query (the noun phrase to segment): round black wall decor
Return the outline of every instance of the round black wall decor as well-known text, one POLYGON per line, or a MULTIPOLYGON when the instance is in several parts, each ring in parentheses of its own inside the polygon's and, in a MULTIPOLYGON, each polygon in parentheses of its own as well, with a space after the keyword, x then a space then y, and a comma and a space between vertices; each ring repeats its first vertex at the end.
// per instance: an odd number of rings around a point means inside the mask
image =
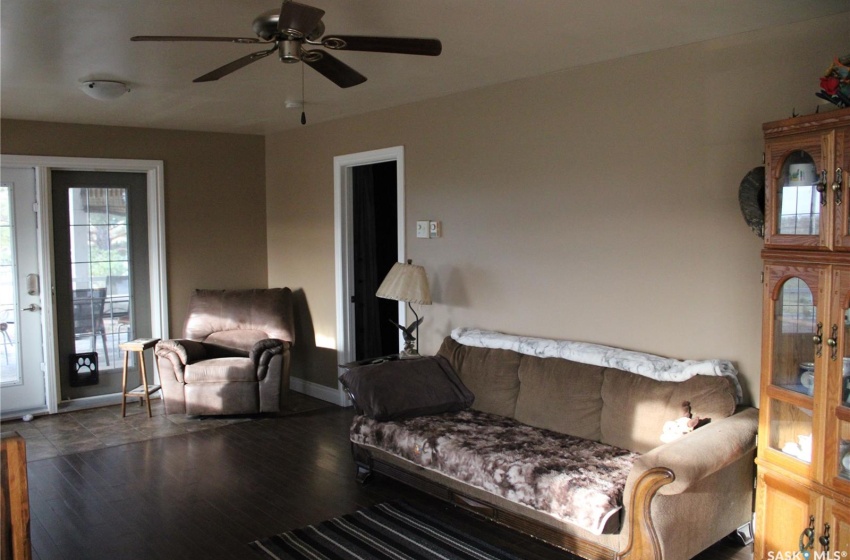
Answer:
POLYGON ((765 170, 764 166, 758 166, 749 171, 743 179, 740 184, 738 196, 741 210, 744 218, 748 226, 760 237, 764 238, 765 214, 765 170))

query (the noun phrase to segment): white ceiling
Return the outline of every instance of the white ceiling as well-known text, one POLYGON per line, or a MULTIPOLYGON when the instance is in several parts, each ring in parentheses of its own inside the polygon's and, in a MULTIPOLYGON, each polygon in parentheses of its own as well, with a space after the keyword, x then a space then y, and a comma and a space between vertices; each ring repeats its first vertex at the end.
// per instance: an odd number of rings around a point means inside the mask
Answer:
MULTIPOLYGON (((300 126, 300 111, 283 108, 287 100, 300 100, 302 64, 284 65, 272 55, 216 82, 192 83, 193 79, 263 46, 226 43, 141 43, 128 40, 133 35, 211 35, 254 37, 250 26, 256 15, 279 6, 279 0, 2 0, 0 112, 4 118, 209 131, 265 134, 300 126), (127 81, 133 91, 114 102, 91 100, 78 89, 80 83, 91 78, 127 81)), ((304 69, 309 124, 640 53, 850 11, 847 0, 299 0, 325 10, 326 33, 437 38, 443 42, 442 56, 430 57, 340 51, 336 56, 368 77, 367 83, 342 90, 309 68, 304 69)))

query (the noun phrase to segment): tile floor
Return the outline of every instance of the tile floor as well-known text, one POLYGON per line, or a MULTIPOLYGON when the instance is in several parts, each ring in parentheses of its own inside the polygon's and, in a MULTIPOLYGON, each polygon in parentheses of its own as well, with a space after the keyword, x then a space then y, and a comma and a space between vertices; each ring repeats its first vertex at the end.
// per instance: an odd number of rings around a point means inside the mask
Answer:
MULTIPOLYGON (((151 400, 153 417, 149 418, 145 408, 133 402, 127 402, 127 417, 121 418, 121 405, 116 405, 37 417, 30 422, 18 421, 4 422, 0 427, 4 431, 16 431, 25 439, 28 463, 42 459, 157 438, 216 428, 236 423, 247 422, 264 417, 264 415, 191 418, 183 415, 165 415, 162 399, 151 400)), ((288 403, 280 414, 285 415, 336 406, 330 403, 291 391, 287 399, 288 403)))

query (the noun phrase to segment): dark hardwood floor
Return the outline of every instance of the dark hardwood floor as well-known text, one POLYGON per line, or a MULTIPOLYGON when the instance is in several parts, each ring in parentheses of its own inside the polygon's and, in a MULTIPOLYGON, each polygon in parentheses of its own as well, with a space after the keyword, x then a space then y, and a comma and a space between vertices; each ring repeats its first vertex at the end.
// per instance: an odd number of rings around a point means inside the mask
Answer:
MULTIPOLYGON (((33 461, 29 463, 29 478, 33 556, 37 559, 165 559, 255 559, 255 554, 247 545, 253 540, 317 522, 386 500, 403 498, 427 508, 436 508, 451 515, 451 508, 389 479, 377 478, 365 487, 355 483, 347 436, 352 411, 334 408, 290 416, 264 419, 207 430, 33 461)), ((488 537, 504 539, 500 544, 519 550, 524 558, 538 560, 565 560, 563 552, 529 540, 493 525, 487 529, 488 537)), ((720 543, 697 557, 701 560, 731 559, 752 560, 751 549, 720 543)))

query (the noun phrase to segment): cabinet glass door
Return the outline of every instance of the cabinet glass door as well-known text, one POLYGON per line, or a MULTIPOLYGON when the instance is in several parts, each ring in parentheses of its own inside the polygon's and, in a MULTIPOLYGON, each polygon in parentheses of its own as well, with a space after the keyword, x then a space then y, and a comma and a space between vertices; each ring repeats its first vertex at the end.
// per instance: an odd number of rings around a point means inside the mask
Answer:
POLYGON ((850 251, 850 201, 850 169, 850 127, 837 132, 836 139, 836 160, 830 171, 832 175, 829 180, 831 195, 835 211, 835 249, 850 251))
POLYGON ((777 187, 779 217, 778 232, 783 235, 819 235, 820 229, 820 222, 821 196, 817 188, 819 179, 818 174, 818 168, 812 156, 803 150, 793 150, 783 162, 777 187))
POLYGON ((801 138, 784 139, 768 147, 770 155, 770 173, 766 180, 767 207, 772 209, 766 228, 766 245, 794 246, 818 248, 827 246, 827 236, 825 218, 828 199, 825 187, 827 179, 821 135, 812 135, 801 138))
POLYGON ((769 267, 767 269, 768 288, 771 292, 771 340, 769 362, 769 384, 766 389, 769 400, 767 413, 769 420, 769 433, 767 443, 770 448, 808 465, 812 462, 814 393, 821 377, 819 371, 825 346, 824 328, 818 310, 818 287, 820 283, 820 273, 817 268, 799 267, 769 267))
POLYGON ((773 360, 771 372, 771 384, 811 397, 814 393, 815 385, 815 361, 818 354, 822 354, 822 345, 817 344, 815 338, 823 336, 823 324, 818 321, 818 311, 815 301, 815 295, 809 283, 798 277, 791 277, 784 280, 779 287, 774 307, 773 322, 773 360))
POLYGON ((831 431, 828 443, 836 453, 834 457, 828 452, 827 474, 834 474, 850 484, 850 269, 838 268, 833 273, 832 317, 835 319, 830 328, 830 386, 827 409, 830 416, 829 422, 835 427, 831 431))

